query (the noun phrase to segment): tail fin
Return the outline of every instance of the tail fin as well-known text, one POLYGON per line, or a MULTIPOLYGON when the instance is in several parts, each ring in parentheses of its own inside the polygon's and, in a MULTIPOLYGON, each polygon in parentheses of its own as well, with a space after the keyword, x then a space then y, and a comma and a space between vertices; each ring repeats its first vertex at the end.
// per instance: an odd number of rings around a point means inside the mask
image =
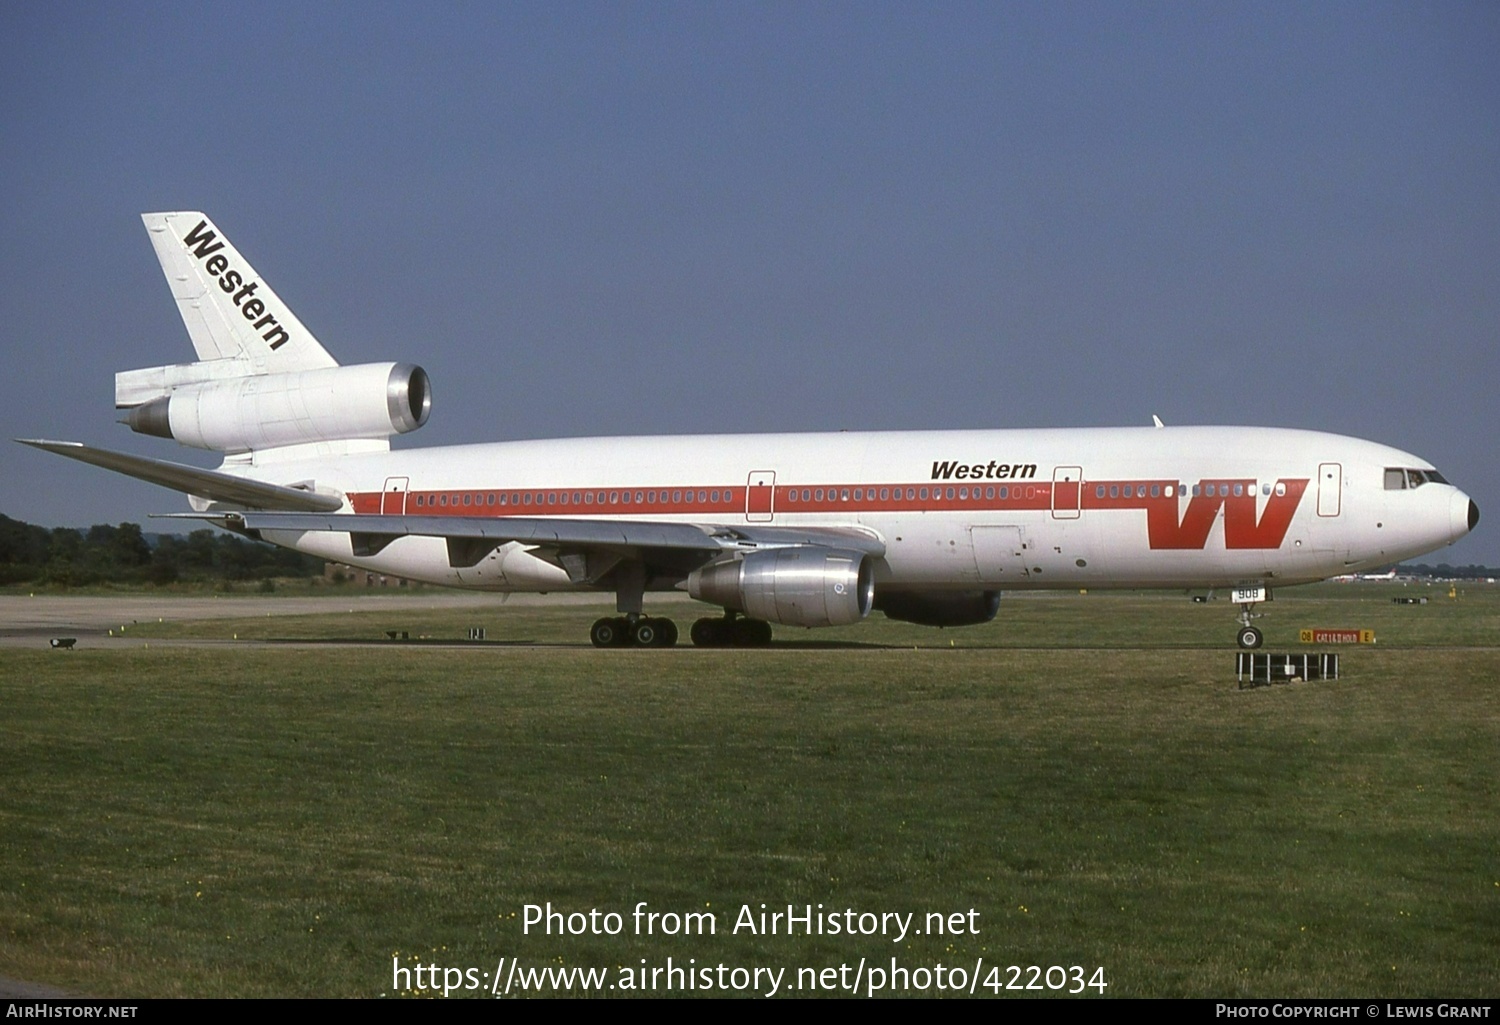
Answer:
MULTIPOLYGON (((284 452, 309 444, 337 445, 342 452, 388 450, 390 436, 422 426, 430 409, 430 388, 424 371, 414 365, 387 363, 340 367, 203 213, 144 213, 143 219, 199 359, 191 363, 122 371, 115 375, 115 407, 129 411, 123 421, 135 432, 173 438, 184 444, 230 454, 284 452)), ((81 458, 72 448, 62 454, 81 458)))
POLYGON ((243 374, 281 373, 334 367, 338 364, 208 218, 200 212, 162 212, 141 215, 200 362, 231 359, 246 365, 243 374))

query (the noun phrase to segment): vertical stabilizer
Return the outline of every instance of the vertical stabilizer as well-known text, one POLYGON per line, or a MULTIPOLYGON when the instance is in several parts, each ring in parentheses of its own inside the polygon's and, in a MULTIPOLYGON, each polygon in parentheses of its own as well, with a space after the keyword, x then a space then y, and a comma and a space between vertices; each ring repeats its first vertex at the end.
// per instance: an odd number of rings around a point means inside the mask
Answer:
POLYGON ((143 213, 142 218, 200 361, 231 360, 244 364, 246 374, 281 373, 334 367, 338 364, 208 218, 200 212, 143 213))

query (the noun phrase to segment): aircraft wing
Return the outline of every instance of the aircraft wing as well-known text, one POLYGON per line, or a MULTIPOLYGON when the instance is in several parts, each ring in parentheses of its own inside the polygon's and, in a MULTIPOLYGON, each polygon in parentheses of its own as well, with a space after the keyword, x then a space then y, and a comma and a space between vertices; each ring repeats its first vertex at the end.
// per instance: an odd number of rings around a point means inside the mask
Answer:
POLYGON ((467 517, 396 515, 315 515, 303 513, 247 512, 231 516, 248 530, 328 531, 392 538, 410 535, 504 543, 511 542, 538 545, 565 544, 598 547, 666 548, 717 552, 722 547, 704 530, 690 524, 523 517, 467 517))
POLYGON ((885 545, 875 534, 856 528, 793 529, 752 525, 722 525, 612 519, 605 520, 540 517, 472 517, 352 514, 336 515, 272 512, 248 512, 236 514, 204 514, 204 518, 221 520, 246 531, 322 531, 350 533, 354 555, 372 555, 401 536, 439 537, 447 540, 450 566, 474 566, 499 545, 514 542, 537 547, 539 554, 565 569, 576 582, 595 580, 623 559, 638 559, 657 571, 685 573, 719 555, 762 548, 809 546, 852 550, 878 557, 885 554, 885 545))
POLYGON ((232 474, 161 460, 98 449, 75 442, 53 441, 41 439, 15 439, 23 444, 111 470, 177 491, 212 500, 260 509, 318 512, 335 510, 343 506, 342 498, 286 486, 251 480, 232 474))

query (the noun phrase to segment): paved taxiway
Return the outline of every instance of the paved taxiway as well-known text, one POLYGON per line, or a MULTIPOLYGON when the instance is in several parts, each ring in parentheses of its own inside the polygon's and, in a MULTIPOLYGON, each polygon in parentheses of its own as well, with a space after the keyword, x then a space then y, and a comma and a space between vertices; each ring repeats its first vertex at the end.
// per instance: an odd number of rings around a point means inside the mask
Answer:
POLYGON ((253 597, 215 596, 185 597, 132 594, 117 596, 0 595, 0 647, 48 647, 53 637, 77 637, 78 647, 136 647, 141 641, 128 637, 130 624, 170 620, 234 619, 344 612, 381 612, 414 609, 472 608, 477 609, 549 603, 599 603, 609 596, 591 595, 510 596, 442 591, 425 591, 417 593, 349 594, 309 597, 253 597), (126 636, 118 636, 123 625, 126 636))

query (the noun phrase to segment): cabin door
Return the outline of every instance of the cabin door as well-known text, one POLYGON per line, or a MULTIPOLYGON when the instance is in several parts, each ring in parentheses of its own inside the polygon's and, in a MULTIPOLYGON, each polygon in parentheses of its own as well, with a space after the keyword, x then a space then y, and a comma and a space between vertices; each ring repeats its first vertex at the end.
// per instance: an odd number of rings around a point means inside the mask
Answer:
POLYGON ((1342 480, 1341 463, 1322 463, 1319 467, 1319 475, 1317 505, 1317 514, 1322 517, 1337 517, 1341 510, 1341 484, 1342 480))
POLYGON ((381 500, 381 514, 386 515, 406 515, 406 500, 409 483, 409 477, 391 477, 386 479, 381 500))
POLYGON ((1080 466, 1059 466, 1054 468, 1051 500, 1052 518, 1057 519, 1079 519, 1081 514, 1081 505, 1082 471, 1080 466))
POLYGON ((746 494, 746 521, 752 523, 760 522, 765 523, 772 522, 774 515, 774 493, 775 471, 753 471, 748 475, 746 494))

